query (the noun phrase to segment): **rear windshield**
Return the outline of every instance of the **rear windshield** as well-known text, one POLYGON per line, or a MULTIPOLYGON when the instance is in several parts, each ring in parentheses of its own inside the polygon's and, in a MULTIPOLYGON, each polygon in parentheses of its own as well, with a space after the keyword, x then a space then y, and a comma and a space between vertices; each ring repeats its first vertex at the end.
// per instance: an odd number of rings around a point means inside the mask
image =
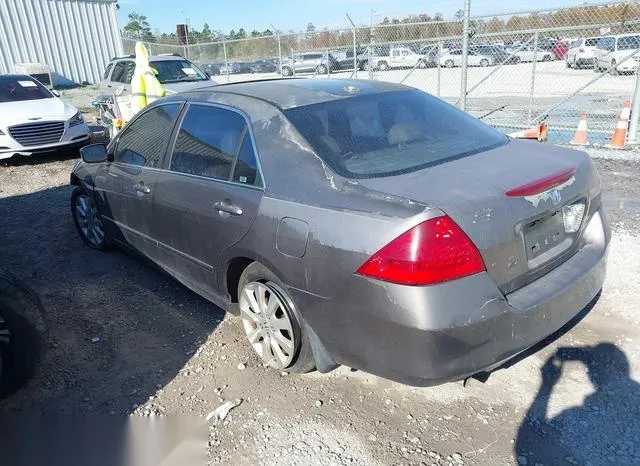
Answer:
POLYGON ((364 178, 390 176, 410 172, 483 151, 505 144, 508 140, 505 136, 478 120, 435 97, 420 91, 409 90, 365 95, 285 110, 285 115, 307 140, 323 160, 340 175, 351 178, 364 178))
POLYGON ((27 76, 12 77, 4 76, 0 76, 0 103, 35 100, 52 98, 53 96, 47 89, 38 82, 27 76))
POLYGON ((158 73, 158 80, 163 84, 180 82, 203 81, 209 79, 201 70, 188 60, 181 60, 160 60, 151 62, 150 64, 158 73))

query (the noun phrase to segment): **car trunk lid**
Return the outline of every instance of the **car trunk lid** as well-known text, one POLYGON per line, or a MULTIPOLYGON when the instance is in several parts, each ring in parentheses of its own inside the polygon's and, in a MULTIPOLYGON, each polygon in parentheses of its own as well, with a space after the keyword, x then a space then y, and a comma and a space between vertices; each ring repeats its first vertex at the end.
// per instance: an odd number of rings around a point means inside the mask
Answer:
POLYGON ((599 178, 590 158, 582 152, 525 141, 512 141, 507 144, 485 152, 451 161, 422 170, 398 176, 359 180, 364 186, 440 208, 460 226, 480 250, 489 273, 503 292, 508 293, 530 282, 568 258, 579 246, 581 228, 576 232, 566 233, 563 221, 563 207, 578 202, 585 203, 584 218, 590 216, 596 206, 591 202, 600 190, 599 178))

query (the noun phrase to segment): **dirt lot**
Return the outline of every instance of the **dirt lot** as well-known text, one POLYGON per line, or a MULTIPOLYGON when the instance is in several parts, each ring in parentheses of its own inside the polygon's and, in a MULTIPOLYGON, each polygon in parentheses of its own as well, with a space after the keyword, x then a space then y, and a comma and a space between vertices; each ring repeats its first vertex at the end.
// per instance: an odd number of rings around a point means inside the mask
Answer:
POLYGON ((627 153, 622 159, 597 158, 603 178, 604 197, 614 228, 607 281, 601 300, 576 328, 549 347, 507 369, 495 372, 485 384, 472 380, 464 388, 460 382, 424 389, 407 387, 343 367, 329 374, 287 375, 262 367, 247 345, 239 320, 223 312, 146 264, 121 252, 99 253, 84 247, 76 233, 70 217, 68 175, 75 160, 51 157, 0 166, 0 265, 25 278, 43 299, 50 328, 48 351, 38 375, 26 388, 0 405, 0 413, 141 415, 190 415, 202 419, 225 400, 243 399, 223 423, 209 425, 209 462, 229 464, 566 464, 640 464, 640 233, 640 165, 637 154, 627 153), (545 362, 560 348, 566 348, 561 369, 545 362))

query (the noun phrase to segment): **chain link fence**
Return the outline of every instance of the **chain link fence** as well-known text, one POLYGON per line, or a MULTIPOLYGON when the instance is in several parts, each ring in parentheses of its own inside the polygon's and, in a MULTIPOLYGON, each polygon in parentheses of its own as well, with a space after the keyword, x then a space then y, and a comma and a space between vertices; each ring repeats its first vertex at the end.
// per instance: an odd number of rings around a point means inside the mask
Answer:
MULTIPOLYGON (((640 6, 633 3, 600 3, 560 9, 531 11, 469 18, 469 49, 463 51, 463 21, 418 21, 419 17, 391 20, 369 26, 285 34, 206 43, 177 44, 166 41, 146 43, 152 54, 175 53, 185 56, 199 65, 219 82, 233 82, 301 76, 330 79, 341 78, 373 79, 401 83, 429 92, 453 104, 461 105, 463 93, 466 88, 466 110, 506 132, 546 121, 557 142, 569 142, 581 114, 587 114, 592 142, 605 142, 613 132, 625 100, 631 99, 635 89, 640 47, 640 6), (462 71, 465 54, 467 58, 466 74, 462 71)), ((135 40, 123 39, 124 50, 132 54, 135 40)))

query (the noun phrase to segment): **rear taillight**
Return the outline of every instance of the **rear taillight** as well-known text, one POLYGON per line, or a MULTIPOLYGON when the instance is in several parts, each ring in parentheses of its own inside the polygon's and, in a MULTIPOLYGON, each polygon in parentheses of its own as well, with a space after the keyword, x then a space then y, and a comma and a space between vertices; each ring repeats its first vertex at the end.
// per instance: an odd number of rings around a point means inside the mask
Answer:
POLYGON ((357 274, 384 281, 407 285, 430 285, 457 279, 482 272, 486 270, 483 260, 478 250, 471 240, 453 220, 446 215, 426 221, 414 227, 401 235, 376 253, 357 270, 357 274))

